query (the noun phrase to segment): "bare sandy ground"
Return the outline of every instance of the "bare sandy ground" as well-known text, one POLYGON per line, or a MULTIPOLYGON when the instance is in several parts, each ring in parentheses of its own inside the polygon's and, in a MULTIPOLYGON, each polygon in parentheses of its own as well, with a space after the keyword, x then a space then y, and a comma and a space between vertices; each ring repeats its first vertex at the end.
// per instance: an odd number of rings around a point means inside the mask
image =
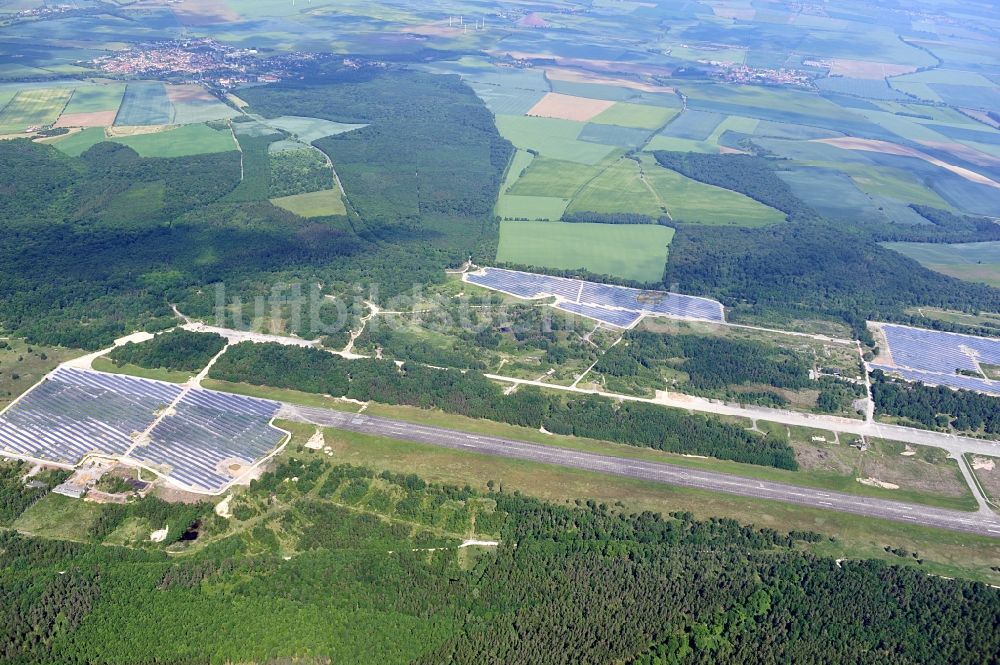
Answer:
POLYGON ((878 487, 884 489, 899 489, 899 485, 892 483, 883 481, 873 478, 857 478, 856 480, 860 483, 869 486, 878 487))
POLYGON ((584 122, 588 121, 614 105, 613 101, 591 99, 556 93, 548 93, 528 111, 527 115, 532 116, 554 118, 584 122))
POLYGON ((85 113, 65 113, 60 116, 54 126, 58 128, 67 127, 110 127, 114 122, 117 112, 116 110, 85 113))
POLYGON ((1000 183, 980 174, 965 168, 950 164, 917 150, 885 141, 852 137, 839 137, 826 139, 816 139, 815 142, 823 143, 847 150, 857 150, 912 157, 920 159, 956 174, 972 182, 1000 189, 1000 183))

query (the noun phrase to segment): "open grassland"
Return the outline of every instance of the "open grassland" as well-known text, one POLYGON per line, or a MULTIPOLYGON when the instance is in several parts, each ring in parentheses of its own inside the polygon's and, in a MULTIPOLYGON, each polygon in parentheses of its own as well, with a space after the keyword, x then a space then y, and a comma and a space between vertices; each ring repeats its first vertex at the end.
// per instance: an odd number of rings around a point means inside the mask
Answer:
MULTIPOLYGON (((507 438, 582 452, 670 464, 859 495, 899 500, 960 510, 975 510, 976 504, 954 461, 946 458, 943 450, 919 446, 909 447, 898 442, 874 440, 868 451, 863 452, 847 444, 855 438, 845 434, 839 438, 833 432, 760 421, 732 418, 725 420, 789 441, 802 468, 793 471, 697 456, 683 455, 580 437, 544 433, 537 430, 408 406, 389 405, 372 402, 364 410, 371 415, 483 435, 507 438), (858 478, 868 478, 879 473, 888 482, 895 480, 901 486, 896 489, 858 482, 858 478)), ((308 393, 206 379, 203 387, 257 397, 351 412, 359 412, 360 404, 308 393)), ((347 432, 336 431, 337 436, 356 436, 347 432)))
POLYGON ((305 218, 312 218, 346 214, 346 208, 338 189, 330 189, 271 199, 271 202, 275 205, 305 218))
POLYGON ((645 282, 657 282, 662 279, 669 244, 673 236, 673 229, 656 225, 617 225, 552 222, 502 222, 497 257, 498 261, 558 269, 584 268, 595 273, 612 275, 645 282))
POLYGON ((591 119, 595 123, 606 124, 643 129, 656 129, 663 126, 677 114, 676 109, 641 104, 619 102, 591 119))
POLYGON ((64 108, 72 93, 72 89, 62 88, 44 89, 21 90, 0 111, 0 134, 24 132, 30 127, 39 127, 54 124, 64 108))
POLYGON ((185 383, 193 374, 186 372, 169 370, 162 368, 151 369, 129 364, 118 365, 109 359, 102 357, 98 357, 90 364, 94 370, 114 374, 120 374, 174 383, 185 383))
POLYGON ((992 502, 994 509, 1000 510, 1000 457, 972 455, 966 455, 966 459, 980 487, 988 500, 992 502))
POLYGON ((643 156, 643 169, 646 180, 666 204, 672 218, 690 223, 756 227, 781 222, 785 217, 783 213, 760 203, 740 193, 695 181, 676 172, 659 166, 651 156, 643 156))
POLYGON ((48 494, 29 508, 14 522, 13 527, 20 532, 42 537, 80 541, 88 541, 90 527, 98 517, 101 511, 101 505, 67 497, 56 494, 48 494))
POLYGON ((415 473, 426 480, 482 488, 490 479, 507 491, 518 491, 558 503, 570 503, 578 499, 623 506, 626 511, 649 510, 655 512, 690 511, 701 519, 719 516, 781 531, 813 530, 835 538, 808 546, 818 554, 836 557, 872 557, 912 566, 915 562, 893 556, 884 550, 887 545, 920 552, 926 571, 946 575, 963 575, 995 583, 1000 582, 1000 576, 989 568, 995 565, 996 540, 816 509, 668 486, 642 481, 515 460, 510 460, 392 440, 325 429, 325 442, 334 450, 334 460, 400 473, 415 473))
POLYGON ((162 131, 125 136, 109 137, 102 128, 91 128, 69 135, 54 142, 55 146, 68 155, 78 156, 94 145, 103 141, 109 141, 128 146, 144 157, 179 157, 192 155, 225 152, 237 149, 229 130, 217 130, 202 124, 166 128, 162 131))
POLYGON ((898 242, 883 244, 888 248, 901 253, 917 261, 926 267, 940 273, 968 281, 985 283, 1000 288, 1000 242, 988 242, 953 244, 933 243, 913 243, 898 242))
POLYGON ((40 346, 29 344, 18 338, 9 338, 0 335, 0 364, 0 409, 28 390, 44 376, 62 362, 83 355, 82 351, 57 347, 40 346))
POLYGON ((552 118, 509 116, 496 116, 496 122, 499 132, 519 149, 532 149, 547 157, 591 165, 596 164, 606 157, 614 148, 609 146, 581 141, 577 138, 584 127, 584 123, 575 121, 552 118))

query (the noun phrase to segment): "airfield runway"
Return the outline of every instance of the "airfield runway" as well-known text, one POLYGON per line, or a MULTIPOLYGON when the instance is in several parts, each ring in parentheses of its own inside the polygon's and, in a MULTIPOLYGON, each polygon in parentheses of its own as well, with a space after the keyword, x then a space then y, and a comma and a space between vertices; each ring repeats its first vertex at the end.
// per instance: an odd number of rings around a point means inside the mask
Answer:
POLYGON ((326 409, 284 404, 277 417, 299 422, 482 454, 532 461, 748 497, 773 500, 879 518, 1000 538, 1000 516, 990 512, 965 512, 853 495, 694 469, 668 464, 580 452, 573 450, 392 420, 387 418, 326 409))

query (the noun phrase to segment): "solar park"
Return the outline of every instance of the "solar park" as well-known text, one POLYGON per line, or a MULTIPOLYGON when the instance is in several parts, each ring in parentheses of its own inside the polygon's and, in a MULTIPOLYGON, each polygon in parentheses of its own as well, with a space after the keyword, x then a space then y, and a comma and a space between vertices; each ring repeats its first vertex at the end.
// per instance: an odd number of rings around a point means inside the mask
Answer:
POLYGON ((488 267, 476 272, 466 274, 464 278, 467 282, 524 299, 556 298, 555 308, 592 319, 619 328, 631 328, 646 315, 702 320, 725 323, 723 305, 711 299, 659 291, 651 291, 566 278, 556 277, 519 271, 488 267))
POLYGON ((144 465, 180 488, 195 492, 216 494, 225 490, 238 475, 276 449, 287 434, 269 424, 279 405, 270 401, 175 385, 164 382, 62 367, 32 389, 0 416, 0 454, 76 467, 90 455, 101 455, 144 465), (156 423, 146 438, 139 436, 156 423))
POLYGON ((1000 381, 994 381, 983 377, 980 364, 1000 365, 1000 340, 955 333, 936 331, 883 323, 877 325, 882 330, 886 343, 886 353, 876 362, 871 364, 871 369, 879 369, 905 379, 995 394, 1000 394, 1000 381), (981 378, 957 372, 975 373, 981 378))

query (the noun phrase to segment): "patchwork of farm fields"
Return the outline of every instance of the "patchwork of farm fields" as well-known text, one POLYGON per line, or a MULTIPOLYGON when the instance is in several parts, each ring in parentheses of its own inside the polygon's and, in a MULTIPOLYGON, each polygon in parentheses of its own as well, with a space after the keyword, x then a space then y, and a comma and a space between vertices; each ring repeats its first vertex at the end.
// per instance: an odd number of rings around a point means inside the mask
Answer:
POLYGON ((500 240, 497 257, 499 261, 513 264, 558 269, 571 269, 584 268, 593 273, 610 275, 648 283, 658 283, 662 278, 668 254, 668 247, 674 235, 674 229, 657 225, 617 225, 553 222, 525 222, 505 221, 501 223, 500 240))
POLYGON ((144 157, 174 157, 232 151, 237 148, 230 132, 224 129, 214 129, 204 124, 192 124, 175 127, 165 126, 162 130, 126 136, 111 136, 104 128, 94 127, 59 138, 52 143, 61 151, 72 156, 78 156, 97 143, 108 141, 128 146, 144 157))
POLYGON ((53 124, 62 112, 72 93, 71 89, 59 88, 23 90, 15 94, 0 111, 0 134, 17 133, 26 131, 31 127, 38 127, 53 124))
POLYGON ((884 243, 885 247, 901 253, 917 261, 926 267, 940 273, 968 281, 985 283, 1000 288, 1000 242, 981 242, 957 244, 931 243, 884 243))
POLYGON ((88 127, 184 125, 233 118, 240 113, 222 102, 198 84, 170 85, 153 81, 119 82, 58 80, 46 84, 12 83, 0 86, 0 126, 4 133, 20 133, 31 127, 45 127, 51 125, 62 128, 88 127))
POLYGON ((172 108, 163 83, 157 82, 134 82, 128 84, 114 124, 118 126, 163 125, 169 124, 172 120, 172 108))

